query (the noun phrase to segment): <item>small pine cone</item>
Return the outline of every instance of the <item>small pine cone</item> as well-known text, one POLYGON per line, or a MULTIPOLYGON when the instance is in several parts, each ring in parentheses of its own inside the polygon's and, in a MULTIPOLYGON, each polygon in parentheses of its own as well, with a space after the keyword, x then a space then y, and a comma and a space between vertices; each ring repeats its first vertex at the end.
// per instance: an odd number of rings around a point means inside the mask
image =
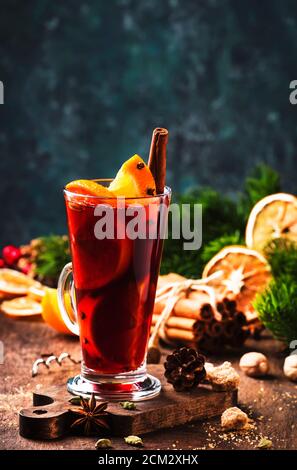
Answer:
POLYGON ((182 347, 182 348, 175 350, 172 354, 167 356, 167 359, 164 365, 165 367, 165 376, 168 382, 173 385, 174 389, 179 392, 197 387, 200 382, 205 378, 206 374, 205 367, 204 369, 205 357, 192 348, 182 347))

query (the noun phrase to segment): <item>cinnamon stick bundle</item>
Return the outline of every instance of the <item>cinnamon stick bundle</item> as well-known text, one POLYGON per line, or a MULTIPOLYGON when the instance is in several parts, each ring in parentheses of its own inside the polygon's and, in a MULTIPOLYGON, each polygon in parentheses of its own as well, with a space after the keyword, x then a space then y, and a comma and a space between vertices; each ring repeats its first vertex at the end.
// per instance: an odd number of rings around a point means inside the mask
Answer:
POLYGON ((170 328, 166 327, 165 330, 166 335, 168 339, 173 341, 177 343, 185 344, 189 344, 193 343, 193 332, 188 330, 184 330, 179 328, 170 328))
MULTIPOLYGON (((195 323, 195 319, 180 317, 175 316, 171 316, 166 322, 166 326, 173 328, 178 328, 186 330, 192 331, 194 323, 195 323)), ((158 318, 158 315, 153 315, 152 322, 153 327, 157 322, 158 318)))
MULTIPOLYGON (((219 313, 220 319, 214 312, 214 319, 208 323, 204 322, 204 330, 200 320, 195 322, 193 326, 194 337, 198 348, 207 351, 216 351, 227 346, 234 347, 240 347, 250 334, 246 318, 242 312, 238 312, 237 309, 236 302, 224 298, 223 301, 216 304, 216 308, 219 313)), ((210 304, 208 308, 212 308, 210 304)))
POLYGON ((198 349, 208 352, 216 351, 226 347, 240 347, 249 335, 259 335, 260 329, 260 323, 255 312, 244 312, 238 311, 237 302, 233 299, 224 298, 217 303, 215 295, 204 285, 194 284, 198 281, 187 280, 174 274, 160 277, 158 284, 158 292, 154 309, 152 325, 152 336, 157 340, 157 336, 172 343, 196 345, 198 349))
MULTIPOLYGON (((193 319, 197 319, 201 318, 205 321, 211 321, 213 317, 213 313, 211 309, 208 308, 207 303, 209 300, 209 296, 201 292, 194 295, 191 295, 195 293, 191 293, 188 297, 185 296, 179 299, 175 305, 172 312, 172 316, 183 317, 193 319), (203 309, 200 308, 205 305, 203 309)), ((161 314, 166 304, 165 301, 160 301, 155 303, 154 310, 154 314, 157 315, 161 314)))

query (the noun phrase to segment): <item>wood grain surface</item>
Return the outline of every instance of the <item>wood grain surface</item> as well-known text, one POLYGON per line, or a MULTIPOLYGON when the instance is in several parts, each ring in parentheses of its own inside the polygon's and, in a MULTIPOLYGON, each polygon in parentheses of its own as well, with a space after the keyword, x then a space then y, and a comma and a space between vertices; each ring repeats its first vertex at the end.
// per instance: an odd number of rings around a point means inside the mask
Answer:
MULTIPOLYGON (((263 351, 269 358, 271 365, 271 375, 264 380, 248 378, 240 372, 241 379, 239 391, 239 406, 248 413, 252 421, 250 430, 238 433, 226 433, 221 430, 219 417, 157 431, 144 435, 144 449, 255 449, 263 436, 272 440, 274 449, 297 449, 297 439, 295 431, 297 413, 297 385, 289 381, 283 376, 282 367, 285 354, 277 342, 267 336, 257 342, 249 341, 243 350, 208 358, 210 362, 220 363, 225 360, 230 360, 237 371, 240 355, 249 350, 263 351)), ((94 449, 96 437, 82 437, 70 436, 52 441, 37 441, 23 438, 19 435, 18 414, 20 409, 32 406, 32 392, 37 389, 40 393, 58 383, 66 383, 67 378, 79 372, 79 367, 67 362, 61 367, 55 364, 49 370, 41 366, 40 372, 35 378, 31 378, 31 367, 34 360, 42 354, 53 353, 57 355, 64 351, 71 353, 77 359, 80 355, 80 348, 77 339, 60 335, 40 321, 17 321, 0 315, 0 339, 4 344, 4 363, 0 365, 0 449, 94 449)), ((112 438, 113 449, 133 449, 126 445, 121 437, 112 438)), ((163 349, 163 359, 169 351, 163 349)))

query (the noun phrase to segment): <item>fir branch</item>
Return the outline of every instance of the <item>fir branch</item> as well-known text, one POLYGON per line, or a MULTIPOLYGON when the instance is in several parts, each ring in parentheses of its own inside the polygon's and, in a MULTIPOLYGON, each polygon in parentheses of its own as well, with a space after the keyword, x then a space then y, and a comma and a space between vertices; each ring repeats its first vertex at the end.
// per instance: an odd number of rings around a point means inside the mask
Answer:
POLYGON ((275 279, 280 276, 285 275, 291 276, 296 279, 297 284, 297 245, 295 242, 285 238, 280 238, 272 241, 266 246, 265 251, 265 255, 271 267, 272 273, 275 279))
POLYGON ((70 253, 68 237, 66 236, 51 235, 49 236, 45 236, 40 238, 40 246, 37 254, 35 259, 36 267, 36 274, 42 279, 48 279, 56 281, 64 265, 70 261, 70 253))
POLYGON ((206 263, 224 247, 230 245, 241 245, 245 244, 244 239, 238 229, 234 233, 230 234, 225 234, 211 241, 202 248, 201 258, 204 263, 206 263))
POLYGON ((287 343, 288 344, 297 338, 297 281, 291 276, 285 275, 281 275, 276 279, 272 280, 266 290, 260 294, 257 295, 253 305, 257 312, 258 312, 259 318, 268 329, 273 333, 274 337, 287 343))
POLYGON ((275 193, 280 192, 281 188, 280 181, 280 176, 277 172, 267 165, 262 163, 256 166, 251 175, 247 177, 245 181, 243 194, 239 196, 238 211, 245 222, 247 220, 251 210, 256 203, 263 198, 268 195, 275 193))

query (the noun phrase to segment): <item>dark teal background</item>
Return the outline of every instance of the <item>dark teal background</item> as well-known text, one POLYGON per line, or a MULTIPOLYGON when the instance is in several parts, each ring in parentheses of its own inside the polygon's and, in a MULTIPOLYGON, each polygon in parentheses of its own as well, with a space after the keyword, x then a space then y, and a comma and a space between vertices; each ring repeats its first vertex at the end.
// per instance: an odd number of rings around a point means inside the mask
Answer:
POLYGON ((237 0, 97 0, 75 1, 31 0, 0 0, 0 78, 5 88, 5 104, 0 106, 0 126, 1 220, 0 243, 20 243, 39 235, 66 231, 62 191, 64 183, 76 178, 113 176, 121 162, 136 152, 147 158, 152 128, 165 125, 171 131, 168 155, 168 181, 176 192, 195 185, 209 185, 234 195, 241 187, 245 176, 256 162, 264 161, 280 171, 287 191, 296 191, 297 108, 289 104, 289 82, 297 78, 297 9, 295 0, 237 0))

